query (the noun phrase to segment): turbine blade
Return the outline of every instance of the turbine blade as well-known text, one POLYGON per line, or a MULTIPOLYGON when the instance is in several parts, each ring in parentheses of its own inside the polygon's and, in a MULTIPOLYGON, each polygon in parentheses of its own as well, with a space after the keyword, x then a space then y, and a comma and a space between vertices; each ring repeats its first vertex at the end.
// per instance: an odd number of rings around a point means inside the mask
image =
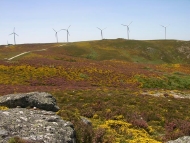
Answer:
POLYGON ((14 26, 13 32, 15 32, 15 28, 14 26))
POLYGON ((70 35, 69 30, 68 32, 69 37, 70 35))
POLYGON ((126 26, 128 25, 121 24, 121 25, 126 26))
POLYGON ((56 30, 52 28, 55 32, 56 32, 56 30))
POLYGON ((71 25, 67 28, 68 29, 69 29, 71 25))
POLYGON ((62 29, 56 32, 61 32, 59 31, 64 30, 62 29))
POLYGON ((19 35, 15 33, 15 35, 19 36, 19 35))
POLYGON ((108 27, 105 28, 101 30, 104 30, 108 27))
POLYGON ((100 31, 101 29, 97 27, 100 31))
POLYGON ((133 22, 132 20, 131 22, 128 26, 133 22))
POLYGON ((11 35, 15 33, 10 33, 12 34, 8 34, 11 35))

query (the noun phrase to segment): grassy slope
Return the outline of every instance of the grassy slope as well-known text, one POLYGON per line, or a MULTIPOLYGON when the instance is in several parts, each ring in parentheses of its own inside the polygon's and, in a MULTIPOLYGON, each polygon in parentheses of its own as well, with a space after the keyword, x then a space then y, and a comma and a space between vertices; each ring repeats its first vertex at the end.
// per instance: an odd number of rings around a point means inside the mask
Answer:
POLYGON ((82 42, 72 43, 62 47, 70 54, 70 55, 78 57, 87 58, 95 60, 122 60, 131 62, 150 63, 156 64, 163 63, 189 63, 189 61, 187 57, 189 51, 190 53, 190 42, 171 40, 159 40, 143 41, 129 40, 118 39, 114 40, 104 40, 98 41, 82 42), (180 53, 178 49, 182 47, 183 47, 187 48, 186 52, 180 53))
POLYGON ((119 60, 132 62, 147 63, 155 64, 168 63, 189 63, 188 55, 190 54, 190 42, 185 41, 167 40, 154 40, 142 41, 132 40, 117 39, 113 40, 108 40, 94 41, 80 42, 65 44, 28 44, 6 47, 0 48, 0 59, 7 58, 25 51, 48 48, 51 52, 51 56, 56 55, 61 53, 61 54, 69 56, 85 58, 95 60, 119 60))
POLYGON ((117 39, 115 40, 108 40, 94 41, 70 43, 66 44, 62 43, 50 44, 26 44, 7 47, 0 45, 0 59, 9 58, 26 51, 31 51, 43 49, 48 49, 45 51, 37 51, 26 54, 14 59, 16 64, 7 65, 3 61, 0 67, 0 93, 39 91, 46 91, 50 92, 56 97, 61 108, 59 114, 65 119, 73 122, 77 132, 77 138, 78 142, 107 142, 138 142, 142 143, 147 142, 167 141, 185 135, 190 135, 190 113, 188 109, 190 108, 189 99, 176 99, 169 95, 167 91, 161 90, 167 97, 166 98, 143 95, 139 94, 141 90, 145 90, 151 92, 141 87, 135 88, 136 92, 131 92, 130 88, 136 87, 135 75, 143 74, 143 76, 138 77, 141 84, 154 90, 158 91, 166 87, 169 89, 190 89, 190 81, 189 79, 190 69, 188 65, 183 66, 179 64, 189 64, 188 54, 190 54, 190 42, 171 40, 156 40, 142 41, 117 39), (93 129, 81 123, 79 116, 88 117, 93 123, 93 129), (57 69, 56 64, 62 65, 57 69), (25 62, 32 66, 24 65, 25 62), (82 86, 86 87, 83 90, 82 86))

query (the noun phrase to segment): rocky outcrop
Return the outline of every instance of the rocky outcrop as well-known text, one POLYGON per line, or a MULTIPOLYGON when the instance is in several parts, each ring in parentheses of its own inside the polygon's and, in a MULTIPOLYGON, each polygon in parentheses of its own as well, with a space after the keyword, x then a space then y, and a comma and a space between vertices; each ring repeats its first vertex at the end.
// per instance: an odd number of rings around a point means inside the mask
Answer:
POLYGON ((56 100, 51 94, 43 92, 29 92, 31 93, 14 94, 6 95, 0 97, 0 106, 6 106, 10 108, 6 110, 0 110, 0 143, 5 143, 9 142, 9 140, 13 138, 18 137, 31 143, 75 143, 76 141, 74 128, 72 123, 68 121, 62 120, 62 118, 54 113, 60 109, 56 104, 56 100))
POLYGON ((21 108, 15 108, 11 109, 5 110, 0 110, 0 143, 7 143, 10 138, 17 136, 27 140, 45 143, 75 143, 75 135, 73 126, 70 122, 62 120, 63 119, 54 113, 56 112, 42 110, 38 110, 21 108))
POLYGON ((167 143, 190 143, 190 136, 183 136, 185 137, 181 137, 175 140, 166 142, 167 143))
POLYGON ((179 53, 181 53, 185 54, 187 59, 189 59, 190 57, 190 47, 188 46, 180 46, 182 47, 178 47, 177 49, 179 53))
POLYGON ((53 111, 55 112, 59 110, 59 108, 56 104, 56 100, 51 94, 44 92, 32 92, 28 93, 12 94, 11 94, 3 96, 0 97, 0 106, 6 106, 10 108, 16 108, 18 106, 23 108, 30 107, 34 107, 45 110, 49 111, 53 111))

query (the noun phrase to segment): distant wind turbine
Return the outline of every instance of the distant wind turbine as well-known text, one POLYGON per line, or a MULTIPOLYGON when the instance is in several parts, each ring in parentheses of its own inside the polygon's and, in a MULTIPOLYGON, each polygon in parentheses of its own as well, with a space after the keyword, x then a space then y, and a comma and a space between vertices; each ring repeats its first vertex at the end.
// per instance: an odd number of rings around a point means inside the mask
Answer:
POLYGON ((54 29, 53 29, 55 32, 55 36, 58 44, 58 37, 57 33, 62 30, 57 31, 54 29))
POLYGON ((62 29, 60 30, 65 30, 67 33, 67 42, 69 42, 68 37, 69 35, 70 37, 70 34, 68 30, 69 29, 71 25, 66 29, 62 29))
POLYGON ((14 27, 13 31, 14 32, 8 35, 12 35, 13 33, 14 36, 14 43, 16 46, 16 42, 15 35, 20 36, 16 34, 15 31, 15 27, 14 27))
POLYGON ((165 28, 165 41, 166 39, 166 28, 170 25, 166 26, 160 25, 161 26, 164 28, 165 28))
POLYGON ((101 29, 97 27, 101 32, 101 36, 103 40, 103 30, 105 30, 107 28, 101 29))
POLYGON ((129 31, 129 26, 132 22, 128 25, 120 24, 127 27, 127 31, 128 41, 129 39, 129 35, 130 29, 129 31))

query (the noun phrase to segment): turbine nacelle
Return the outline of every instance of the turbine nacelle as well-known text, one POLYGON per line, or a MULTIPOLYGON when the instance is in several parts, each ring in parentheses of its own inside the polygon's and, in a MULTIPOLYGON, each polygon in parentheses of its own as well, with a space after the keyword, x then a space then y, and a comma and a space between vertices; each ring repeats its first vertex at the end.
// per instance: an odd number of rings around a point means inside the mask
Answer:
POLYGON ((98 29, 102 31, 106 29, 107 28, 101 29, 97 27, 98 29))
POLYGON ((161 26, 165 28, 167 28, 170 24, 166 26, 160 25, 161 26))

